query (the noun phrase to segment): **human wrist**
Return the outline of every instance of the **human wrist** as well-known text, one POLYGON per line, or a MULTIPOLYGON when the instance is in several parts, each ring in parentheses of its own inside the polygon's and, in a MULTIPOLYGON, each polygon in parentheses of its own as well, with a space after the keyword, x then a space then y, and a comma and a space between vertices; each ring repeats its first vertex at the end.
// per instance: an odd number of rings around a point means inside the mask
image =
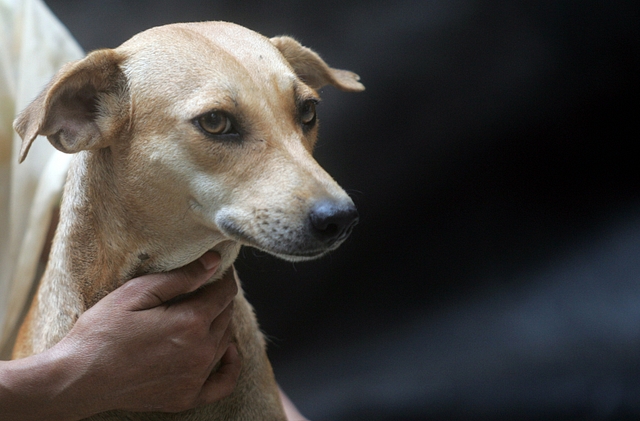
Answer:
POLYGON ((86 393, 91 390, 86 383, 82 364, 78 364, 78 358, 70 352, 68 347, 63 346, 50 349, 41 353, 21 359, 1 362, 0 375, 0 398, 2 409, 0 413, 0 421, 26 421, 33 420, 74 421, 83 419, 100 411, 95 402, 88 401, 86 393))

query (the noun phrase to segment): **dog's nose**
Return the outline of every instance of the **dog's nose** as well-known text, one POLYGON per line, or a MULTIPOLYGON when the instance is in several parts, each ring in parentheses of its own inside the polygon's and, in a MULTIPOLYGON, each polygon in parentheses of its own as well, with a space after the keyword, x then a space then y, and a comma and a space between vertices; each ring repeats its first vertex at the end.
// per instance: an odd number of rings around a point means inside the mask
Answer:
POLYGON ((358 223, 359 217, 355 206, 351 203, 338 202, 326 199, 316 202, 313 206, 309 215, 313 234, 319 240, 327 244, 331 244, 344 239, 350 234, 354 226, 358 223))

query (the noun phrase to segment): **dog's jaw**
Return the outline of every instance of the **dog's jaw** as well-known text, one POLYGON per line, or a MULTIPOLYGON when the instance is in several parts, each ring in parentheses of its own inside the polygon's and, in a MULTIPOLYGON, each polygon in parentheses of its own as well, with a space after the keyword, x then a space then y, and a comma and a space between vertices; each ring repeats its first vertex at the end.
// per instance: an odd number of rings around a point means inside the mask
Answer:
POLYGON ((224 240, 209 249, 218 253, 221 257, 221 263, 214 276, 211 280, 216 280, 222 277, 225 272, 232 266, 239 253, 241 246, 239 242, 231 240, 224 240))

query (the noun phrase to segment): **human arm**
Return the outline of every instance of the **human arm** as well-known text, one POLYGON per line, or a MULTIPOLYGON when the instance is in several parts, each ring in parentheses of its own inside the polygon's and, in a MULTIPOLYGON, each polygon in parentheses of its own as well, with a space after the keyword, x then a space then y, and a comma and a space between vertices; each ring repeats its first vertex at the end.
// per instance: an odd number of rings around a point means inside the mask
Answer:
POLYGON ((105 410, 120 409, 135 411, 180 411, 223 398, 233 391, 240 369, 240 360, 234 345, 229 345, 230 337, 228 326, 232 311, 230 303, 237 292, 232 270, 221 280, 205 287, 188 297, 170 304, 165 303, 181 294, 195 291, 214 274, 220 258, 208 252, 200 260, 180 269, 164 274, 147 275, 131 280, 110 294, 82 315, 67 336, 52 348, 42 353, 19 360, 0 362, 0 420, 78 420, 105 410), (222 365, 214 374, 210 373, 218 360, 222 365))

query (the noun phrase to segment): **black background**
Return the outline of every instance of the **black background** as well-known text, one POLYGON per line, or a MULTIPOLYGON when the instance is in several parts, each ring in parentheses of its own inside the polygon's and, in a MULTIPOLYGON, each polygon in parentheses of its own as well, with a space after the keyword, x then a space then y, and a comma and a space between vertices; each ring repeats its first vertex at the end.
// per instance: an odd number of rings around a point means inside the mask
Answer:
POLYGON ((639 137, 640 3, 633 1, 466 1, 462 0, 386 1, 145 1, 51 0, 47 2, 86 50, 115 46, 147 27, 179 21, 224 20, 236 22, 269 36, 289 34, 320 53, 331 66, 357 71, 368 90, 352 95, 325 87, 319 112, 322 130, 315 157, 352 196, 361 213, 361 222, 347 242, 335 253, 316 262, 290 264, 246 248, 237 266, 262 325, 270 340, 269 351, 279 383, 307 416, 314 420, 356 420, 639 419, 640 415, 640 169, 637 145, 639 137))

